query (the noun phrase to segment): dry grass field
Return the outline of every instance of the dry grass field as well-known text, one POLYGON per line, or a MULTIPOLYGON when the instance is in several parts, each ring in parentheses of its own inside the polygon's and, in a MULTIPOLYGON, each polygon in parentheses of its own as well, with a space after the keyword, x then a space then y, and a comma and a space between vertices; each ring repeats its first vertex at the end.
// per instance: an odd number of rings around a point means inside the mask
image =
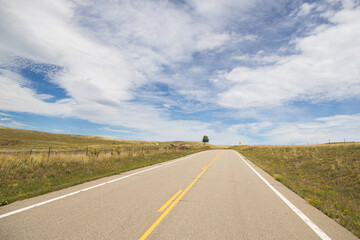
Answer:
POLYGON ((11 150, 9 151, 20 150, 41 149, 45 150, 49 148, 60 150, 77 149, 96 148, 101 149, 128 148, 142 148, 163 147, 170 146, 170 144, 178 146, 186 145, 187 146, 199 146, 203 144, 200 142, 192 142, 178 141, 166 142, 144 141, 133 140, 113 139, 103 137, 78 135, 62 134, 56 134, 44 132, 7 128, 0 126, 0 151, 11 150))
POLYGON ((356 236, 360 237, 360 143, 340 143, 336 144, 329 144, 306 146, 251 146, 233 147, 247 158, 273 176, 277 180, 281 182, 306 200, 312 205, 316 207, 348 229, 353 232, 356 236))

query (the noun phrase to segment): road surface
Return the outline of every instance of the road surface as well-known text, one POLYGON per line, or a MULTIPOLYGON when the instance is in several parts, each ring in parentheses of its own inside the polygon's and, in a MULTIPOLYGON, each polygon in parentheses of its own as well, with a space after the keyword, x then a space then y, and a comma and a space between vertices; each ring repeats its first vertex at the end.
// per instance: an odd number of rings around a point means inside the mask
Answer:
POLYGON ((232 150, 213 150, 195 154, 182 158, 90 182, 41 196, 17 202, 0 208, 0 239, 172 239, 318 239, 358 239, 348 231, 319 211, 250 162, 232 150))

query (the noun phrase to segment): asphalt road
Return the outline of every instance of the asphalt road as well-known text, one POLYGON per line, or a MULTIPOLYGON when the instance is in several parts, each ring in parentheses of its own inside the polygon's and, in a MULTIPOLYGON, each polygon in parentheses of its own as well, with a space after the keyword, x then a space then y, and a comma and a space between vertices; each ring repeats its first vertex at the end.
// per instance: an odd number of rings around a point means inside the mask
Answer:
POLYGON ((213 150, 199 153, 183 158, 83 184, 41 196, 17 202, 0 208, 0 239, 172 239, 318 239, 358 239, 348 231, 319 211, 250 162, 231 150, 213 150))

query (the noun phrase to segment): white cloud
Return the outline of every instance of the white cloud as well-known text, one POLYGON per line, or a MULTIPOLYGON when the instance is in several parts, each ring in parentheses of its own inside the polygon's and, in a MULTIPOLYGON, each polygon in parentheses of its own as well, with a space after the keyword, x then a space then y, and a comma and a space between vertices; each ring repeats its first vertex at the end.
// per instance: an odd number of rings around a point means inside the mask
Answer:
POLYGON ((333 142, 342 142, 345 137, 347 141, 360 141, 359 137, 360 131, 360 114, 354 115, 341 115, 319 118, 315 119, 313 122, 297 123, 292 124, 290 123, 286 123, 279 125, 275 129, 264 134, 264 136, 271 136, 277 143, 286 142, 305 143, 307 140, 311 143, 321 142, 323 143, 329 140, 333 142))
POLYGON ((230 36, 228 34, 222 33, 224 34, 216 34, 200 36, 200 37, 196 44, 196 49, 200 51, 207 50, 211 50, 215 48, 223 45, 228 41, 230 40, 230 36))
POLYGON ((12 119, 8 118, 0 118, 0 121, 10 121, 12 119))
POLYGON ((255 54, 256 55, 251 55, 247 54, 238 56, 234 56, 234 60, 249 62, 255 65, 267 65, 271 64, 272 65, 277 63, 278 64, 282 62, 286 62, 286 58, 285 60, 284 57, 280 57, 282 56, 271 54, 273 55, 264 55, 266 54, 262 51, 260 51, 255 54))
POLYGON ((11 117, 12 115, 0 112, 1 117, 2 116, 11 117))
POLYGON ((224 27, 229 21, 240 20, 244 18, 248 17, 248 10, 254 7, 262 1, 254 0, 255 1, 239 0, 224 0, 220 1, 216 0, 188 0, 189 5, 194 9, 194 14, 199 16, 204 19, 211 25, 213 25, 218 28, 224 27))
MULTIPOLYGON (((302 4, 298 9, 291 13, 291 16, 304 17, 308 15, 313 9, 317 9, 319 6, 319 4, 315 3, 317 2, 310 4, 306 2, 302 4)), ((320 6, 322 6, 321 4, 320 6)))
POLYGON ((210 24, 205 17, 199 16, 197 8, 192 9, 185 5, 177 4, 166 1, 133 1, 118 3, 104 1, 106 2, 100 5, 96 2, 86 1, 81 13, 78 17, 78 21, 81 26, 89 31, 88 34, 102 42, 120 49, 125 56, 127 60, 131 62, 135 69, 146 76, 152 76, 162 70, 162 65, 172 66, 174 64, 191 60, 193 52, 211 50, 225 44, 229 39, 229 33, 210 24))
POLYGON ((11 118, 0 118, 0 126, 2 126, 12 128, 23 128, 29 126, 27 125, 14 120, 11 118))
MULTIPOLYGON (((360 51, 360 42, 356 39, 360 39, 360 20, 360 7, 353 9, 345 9, 339 12, 329 19, 334 25, 324 25, 316 28, 312 34, 306 37, 297 39, 293 41, 299 54, 281 57, 268 57, 264 56, 264 61, 273 60, 277 61, 275 64, 256 68, 240 67, 235 68, 223 76, 232 87, 219 95, 220 104, 227 107, 242 108, 276 106, 280 106, 286 103, 299 100, 313 102, 333 100, 341 100, 360 97, 360 55, 356 53, 360 51)), ((245 61, 248 56, 244 56, 245 61)))
POLYGON ((1 9, 1 22, 0 27, 3 38, 0 41, 0 45, 2 49, 1 53, 8 56, 7 63, 13 55, 29 59, 35 62, 57 65, 64 68, 62 73, 54 76, 53 82, 65 89, 70 96, 77 100, 96 100, 100 99, 104 100, 119 101, 130 98, 131 94, 128 90, 132 85, 132 76, 130 68, 124 60, 121 54, 118 50, 100 44, 82 34, 82 31, 71 22, 74 14, 74 5, 68 1, 46 2, 39 1, 35 2, 24 1, 20 4, 17 0, 3 3, 1 9))
POLYGON ((299 15, 303 15, 304 16, 309 14, 312 10, 313 9, 317 7, 317 3, 311 3, 313 4, 305 3, 300 7, 300 10, 299 15))
POLYGON ((311 121, 301 122, 273 122, 269 121, 240 124, 231 126, 229 130, 246 135, 256 135, 265 138, 264 142, 270 142, 276 144, 303 144, 310 143, 308 144, 324 143, 329 141, 336 142, 341 142, 345 139, 347 141, 360 141, 360 114, 356 114, 352 115, 336 115, 334 116, 317 118, 311 121))
POLYGON ((228 128, 229 131, 234 132, 239 132, 243 134, 249 135, 250 134, 254 134, 256 135, 262 132, 267 129, 272 129, 274 125, 272 122, 266 121, 262 121, 264 122, 259 122, 249 123, 239 124, 233 125, 228 128))
POLYGON ((360 2, 357 0, 340 0, 340 1, 342 4, 344 8, 349 9, 353 8, 357 6, 359 6, 360 2))
POLYGON ((56 129, 52 129, 52 131, 57 132, 63 132, 65 130, 56 129))
POLYGON ((2 87, 0 89, 0 109, 7 111, 30 112, 32 113, 50 116, 69 116, 71 112, 71 108, 73 101, 69 99, 63 99, 53 103, 46 102, 43 100, 49 99, 49 95, 44 96, 43 94, 37 94, 35 90, 31 89, 29 86, 30 82, 19 75, 8 70, 0 70, 0 83, 2 87))
POLYGON ((133 131, 123 130, 113 129, 106 127, 98 129, 101 130, 103 130, 112 132, 125 133, 133 133, 133 131))

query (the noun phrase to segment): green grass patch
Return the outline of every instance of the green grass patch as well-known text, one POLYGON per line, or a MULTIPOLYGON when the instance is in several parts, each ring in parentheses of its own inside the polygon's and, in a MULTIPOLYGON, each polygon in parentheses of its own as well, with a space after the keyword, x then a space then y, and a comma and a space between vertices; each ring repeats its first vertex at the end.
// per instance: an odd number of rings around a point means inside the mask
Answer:
POLYGON ((235 147, 233 148, 270 174, 277 180, 281 182, 306 200, 312 205, 319 209, 356 235, 360 238, 360 144, 354 143, 352 144, 336 144, 309 146, 249 146, 235 147))
POLYGON ((278 174, 274 174, 275 181, 276 180, 280 182, 282 182, 284 177, 282 176, 284 175, 278 174))

